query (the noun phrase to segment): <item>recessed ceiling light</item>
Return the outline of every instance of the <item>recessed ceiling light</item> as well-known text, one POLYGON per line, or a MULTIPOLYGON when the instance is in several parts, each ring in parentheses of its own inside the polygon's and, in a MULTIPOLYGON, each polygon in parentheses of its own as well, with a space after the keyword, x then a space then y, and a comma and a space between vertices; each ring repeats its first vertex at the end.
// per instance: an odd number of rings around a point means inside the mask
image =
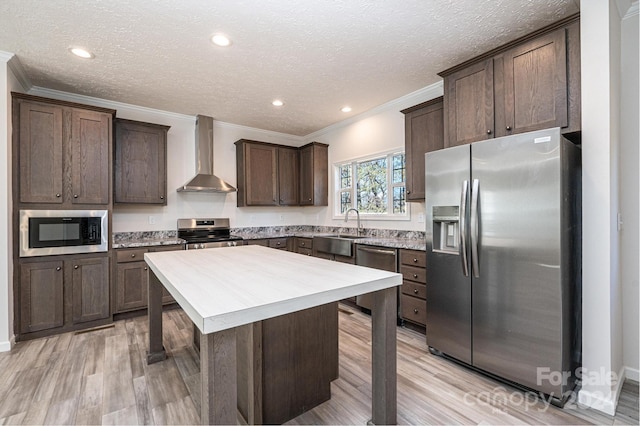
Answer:
POLYGON ((344 106, 341 110, 342 112, 347 113, 352 111, 352 108, 348 106, 344 106))
POLYGON ((75 47, 76 48, 69 48, 70 52, 79 57, 85 59, 93 59, 94 55, 90 52, 84 49, 75 47))
POLYGON ((230 39, 226 36, 222 34, 217 34, 212 36, 211 41, 216 45, 222 47, 228 47, 231 43, 230 39))
POLYGON ((280 107, 284 105, 284 102, 280 100, 274 100, 272 103, 273 106, 280 107))

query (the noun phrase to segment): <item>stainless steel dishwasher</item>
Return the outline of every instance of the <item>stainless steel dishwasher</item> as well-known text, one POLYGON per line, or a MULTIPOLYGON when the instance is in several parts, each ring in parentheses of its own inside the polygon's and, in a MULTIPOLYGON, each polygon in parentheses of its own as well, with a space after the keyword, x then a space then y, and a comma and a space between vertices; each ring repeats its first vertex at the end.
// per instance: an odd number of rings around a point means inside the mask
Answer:
MULTIPOLYGON (((356 264, 359 265, 392 272, 397 272, 397 250, 395 249, 386 248, 356 244, 356 264)), ((361 307, 371 310, 373 299, 371 293, 357 296, 356 300, 356 304, 361 307)))

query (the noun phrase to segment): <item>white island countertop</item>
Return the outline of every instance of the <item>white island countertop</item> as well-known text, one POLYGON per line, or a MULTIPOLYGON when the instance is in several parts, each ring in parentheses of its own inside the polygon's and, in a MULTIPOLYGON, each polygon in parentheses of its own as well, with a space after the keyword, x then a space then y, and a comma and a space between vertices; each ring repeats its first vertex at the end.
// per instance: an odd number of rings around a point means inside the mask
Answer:
POLYGON ((403 282, 401 274, 330 261, 255 245, 181 251, 145 253, 145 260, 160 281, 204 335, 228 329, 370 292, 398 286, 403 282))

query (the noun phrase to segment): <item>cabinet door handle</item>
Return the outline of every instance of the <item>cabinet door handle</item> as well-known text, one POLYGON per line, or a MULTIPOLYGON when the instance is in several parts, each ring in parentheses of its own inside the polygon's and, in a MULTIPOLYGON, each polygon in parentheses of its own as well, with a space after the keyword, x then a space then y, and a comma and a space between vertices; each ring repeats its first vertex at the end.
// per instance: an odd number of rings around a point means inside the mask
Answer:
POLYGON ((418 314, 418 309, 414 309, 414 314, 418 314))
POLYGON ((80 267, 78 265, 74 265, 74 269, 78 269, 80 267))
POLYGON ((512 129, 511 126, 506 126, 506 130, 509 131, 513 130, 512 129))
POLYGON ((310 199, 309 197, 308 201, 312 201, 311 197, 310 199))
POLYGON ((78 194, 74 194, 73 197, 74 198, 78 199, 76 198, 78 198, 78 194))
POLYGON ((60 267, 56 267, 56 271, 61 271, 62 268, 60 267))
POLYGON ((62 197, 61 196, 61 194, 60 193, 56 193, 55 197, 56 196, 58 198, 62 197))
POLYGON ((164 196, 160 196, 160 199, 163 200, 164 200, 164 196))
POLYGON ((144 270, 147 271, 148 269, 148 267, 144 267, 144 270))
POLYGON ((409 190, 407 190, 406 193, 409 194, 412 192, 409 190))
POLYGON ((492 132, 492 130, 490 129, 489 130, 488 128, 487 133, 489 136, 492 132))

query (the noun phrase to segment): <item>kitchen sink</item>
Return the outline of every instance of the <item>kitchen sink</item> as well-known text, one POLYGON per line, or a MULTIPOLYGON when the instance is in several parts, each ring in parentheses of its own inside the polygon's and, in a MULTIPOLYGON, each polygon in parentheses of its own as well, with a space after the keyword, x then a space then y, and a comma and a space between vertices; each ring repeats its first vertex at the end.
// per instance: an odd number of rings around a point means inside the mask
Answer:
POLYGON ((354 242, 356 239, 365 238, 364 236, 359 236, 347 234, 328 234, 330 235, 314 236, 313 239, 313 246, 315 251, 337 255, 350 257, 354 257, 354 242))

